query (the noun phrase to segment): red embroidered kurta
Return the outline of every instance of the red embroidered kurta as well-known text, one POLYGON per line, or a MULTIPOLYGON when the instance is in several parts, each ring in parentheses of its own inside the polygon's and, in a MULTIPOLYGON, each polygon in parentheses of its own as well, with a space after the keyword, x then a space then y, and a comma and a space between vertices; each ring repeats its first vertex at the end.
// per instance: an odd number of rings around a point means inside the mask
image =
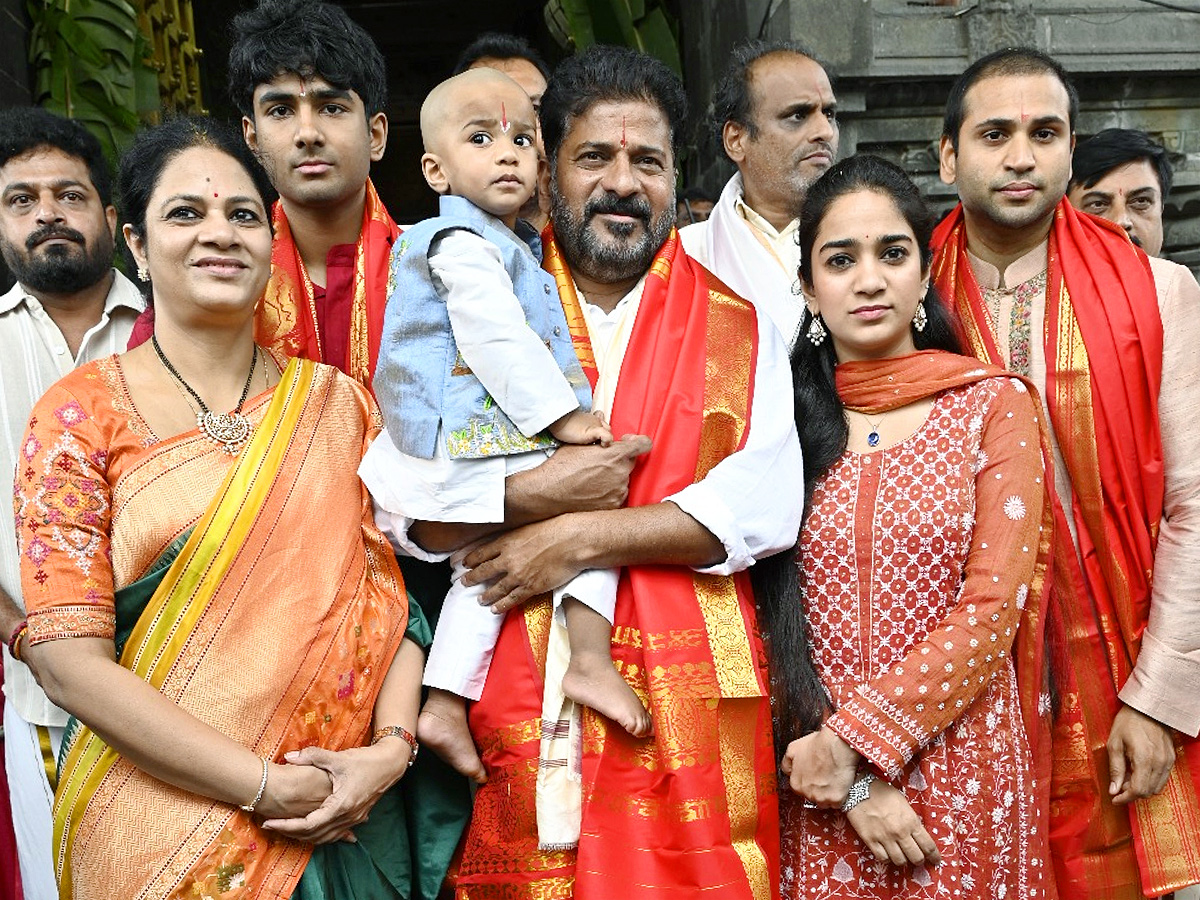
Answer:
POLYGON ((890 448, 863 454, 847 452, 817 487, 801 541, 807 611, 818 672, 837 709, 827 723, 906 796, 935 841, 943 860, 939 867, 900 867, 876 861, 839 810, 804 809, 794 794, 781 795, 784 896, 794 898, 872 897, 1045 898, 1045 836, 1037 821, 1036 780, 1010 651, 1035 571, 1042 518, 1043 490, 1036 399, 1015 379, 991 378, 939 394, 927 420, 913 436, 890 448))

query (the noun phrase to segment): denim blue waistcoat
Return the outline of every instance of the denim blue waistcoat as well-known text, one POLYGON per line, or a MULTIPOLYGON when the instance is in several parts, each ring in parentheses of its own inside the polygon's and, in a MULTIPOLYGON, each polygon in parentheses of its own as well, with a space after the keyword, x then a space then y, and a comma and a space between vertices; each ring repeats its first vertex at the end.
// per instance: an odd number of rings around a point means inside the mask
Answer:
POLYGON ((454 338, 445 302, 437 295, 428 262, 429 247, 434 238, 447 230, 462 228, 479 235, 498 248, 529 327, 546 343, 576 394, 582 409, 591 409, 591 390, 576 356, 553 277, 540 268, 541 241, 532 227, 518 220, 518 235, 462 197, 442 195, 438 215, 404 231, 392 252, 384 326, 373 386, 394 444, 407 455, 428 459, 434 457, 439 423, 443 429, 449 457, 466 459, 516 454, 555 446, 557 442, 547 433, 523 435, 464 363, 454 338))

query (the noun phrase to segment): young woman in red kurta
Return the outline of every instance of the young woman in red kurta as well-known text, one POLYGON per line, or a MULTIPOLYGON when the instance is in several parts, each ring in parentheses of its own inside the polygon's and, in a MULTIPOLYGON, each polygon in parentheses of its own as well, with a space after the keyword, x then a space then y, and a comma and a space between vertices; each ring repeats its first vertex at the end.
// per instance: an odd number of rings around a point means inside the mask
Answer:
POLYGON ((796 361, 797 419, 807 460, 807 511, 797 558, 812 661, 827 703, 824 711, 800 713, 821 726, 789 743, 782 767, 791 782, 781 798, 784 896, 791 897, 952 897, 1041 898, 1054 895, 1046 854, 1046 749, 1041 741, 1050 707, 1042 653, 1044 587, 1049 539, 1039 403, 1027 383, 958 353, 953 323, 928 285, 930 216, 910 180, 895 166, 873 157, 854 157, 835 166, 809 192, 799 232, 807 310, 796 361))

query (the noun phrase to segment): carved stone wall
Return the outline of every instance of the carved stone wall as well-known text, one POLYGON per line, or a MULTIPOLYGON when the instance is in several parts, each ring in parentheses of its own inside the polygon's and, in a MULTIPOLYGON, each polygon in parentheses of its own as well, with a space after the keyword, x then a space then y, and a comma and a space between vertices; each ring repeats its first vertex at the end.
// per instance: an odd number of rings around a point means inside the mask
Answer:
MULTIPOLYGON (((870 151, 904 165, 936 207, 949 208, 955 193, 937 178, 937 147, 944 104, 951 82, 972 60, 1003 46, 1032 45, 1058 58, 1071 73, 1082 98, 1077 132, 1081 139, 1105 127, 1139 128, 1149 132, 1171 150, 1177 175, 1166 213, 1165 254, 1200 271, 1200 80, 1195 49, 1200 45, 1200 15, 1133 0, 961 0, 957 3, 919 3, 908 0, 792 0, 768 5, 764 0, 711 0, 684 5, 686 78, 695 108, 706 108, 731 46, 752 35, 796 39, 811 47, 833 73, 841 120, 841 155, 870 151)), ((691 181, 717 187, 731 170, 714 141, 700 140, 686 170, 691 181)))

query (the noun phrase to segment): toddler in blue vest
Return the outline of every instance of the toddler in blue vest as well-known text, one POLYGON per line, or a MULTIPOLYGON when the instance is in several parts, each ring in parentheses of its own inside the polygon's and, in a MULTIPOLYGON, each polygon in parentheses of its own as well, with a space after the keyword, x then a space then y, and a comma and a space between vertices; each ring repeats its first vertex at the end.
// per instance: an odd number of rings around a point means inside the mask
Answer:
MULTIPOLYGON (((373 386, 386 422, 392 458, 363 476, 378 506, 410 521, 503 522, 504 477, 542 463, 557 444, 609 443, 613 438, 602 416, 591 412, 591 390, 574 352, 554 281, 540 266, 541 246, 537 233, 516 215, 535 189, 538 165, 535 117, 529 98, 515 82, 497 71, 484 68, 467 71, 435 87, 422 106, 420 119, 425 151, 421 164, 427 181, 440 195, 440 215, 406 230, 394 250, 383 336, 373 386)), ((418 737, 463 773, 483 777, 466 721, 466 700, 480 698, 502 619, 478 603, 486 586, 463 586, 461 561, 471 547, 454 554, 455 579, 442 611, 423 677, 431 692, 418 721, 418 737)), ((555 614, 565 616, 571 658, 560 688, 568 698, 599 711, 640 737, 650 731, 650 715, 612 664, 610 645, 617 576, 612 570, 586 570, 555 593, 555 614)))

